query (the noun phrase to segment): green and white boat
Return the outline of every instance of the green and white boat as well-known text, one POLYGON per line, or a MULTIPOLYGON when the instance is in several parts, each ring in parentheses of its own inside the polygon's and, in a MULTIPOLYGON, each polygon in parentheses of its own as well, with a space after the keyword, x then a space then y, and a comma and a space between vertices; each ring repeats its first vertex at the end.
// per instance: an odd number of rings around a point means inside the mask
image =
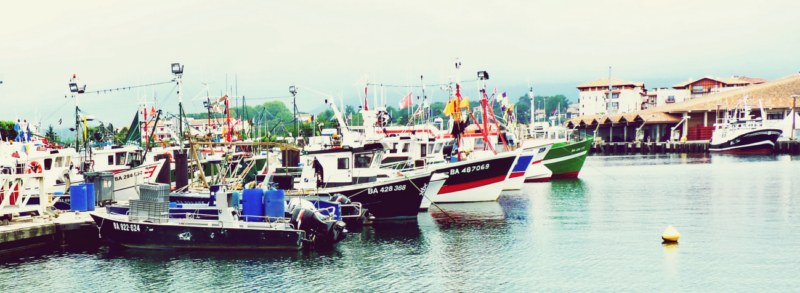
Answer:
POLYGON ((551 179, 572 179, 577 178, 582 168, 593 140, 591 137, 580 139, 575 138, 574 131, 562 126, 556 126, 542 127, 536 124, 532 131, 535 140, 545 140, 554 144, 543 160, 543 164, 552 172, 551 178, 538 178, 535 180, 526 180, 526 182, 545 182, 551 179))
POLYGON ((544 165, 553 172, 551 179, 570 179, 577 178, 588 154, 592 141, 589 137, 579 141, 563 141, 554 143, 552 148, 543 161, 544 165))

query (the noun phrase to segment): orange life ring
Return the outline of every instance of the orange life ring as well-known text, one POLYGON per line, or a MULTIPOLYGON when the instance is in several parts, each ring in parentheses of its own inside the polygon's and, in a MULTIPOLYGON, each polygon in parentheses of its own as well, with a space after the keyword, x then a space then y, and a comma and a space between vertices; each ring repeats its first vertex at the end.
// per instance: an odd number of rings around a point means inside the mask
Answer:
POLYGON ((165 152, 162 154, 167 156, 167 160, 168 162, 172 162, 173 161, 173 157, 171 153, 169 152, 165 152))
POLYGON ((42 173, 43 171, 41 164, 36 161, 32 161, 29 165, 29 168, 27 169, 27 173, 42 173))

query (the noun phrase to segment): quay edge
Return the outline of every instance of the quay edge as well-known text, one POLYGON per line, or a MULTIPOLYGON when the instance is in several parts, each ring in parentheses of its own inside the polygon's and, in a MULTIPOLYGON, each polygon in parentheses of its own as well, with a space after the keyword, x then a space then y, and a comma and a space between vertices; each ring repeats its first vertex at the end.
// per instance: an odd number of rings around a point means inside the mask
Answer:
MULTIPOLYGON (((590 154, 597 155, 609 155, 656 154, 679 153, 709 153, 709 141, 690 141, 688 142, 617 142, 597 144, 597 143, 591 145, 590 154)), ((773 151, 773 154, 779 154, 800 155, 800 141, 778 141, 773 151)))

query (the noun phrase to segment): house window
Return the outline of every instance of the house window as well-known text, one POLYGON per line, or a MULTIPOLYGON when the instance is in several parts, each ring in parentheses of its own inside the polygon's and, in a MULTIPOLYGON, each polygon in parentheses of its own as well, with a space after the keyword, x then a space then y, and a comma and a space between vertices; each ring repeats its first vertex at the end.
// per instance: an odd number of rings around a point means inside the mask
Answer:
POLYGON ((706 92, 704 87, 701 85, 694 85, 696 86, 692 86, 692 94, 695 94, 702 93, 706 92))
POLYGON ((349 169, 349 158, 338 158, 337 163, 337 169, 344 170, 345 170, 349 169))
POLYGON ((618 99, 619 97, 619 93, 615 93, 617 94, 612 94, 612 99, 618 99))
POLYGON ((782 112, 775 112, 771 113, 768 113, 767 116, 767 120, 780 120, 784 119, 784 113, 782 112))
POLYGON ((673 95, 671 95, 667 97, 666 102, 667 103, 674 103, 675 101, 675 96, 673 95))

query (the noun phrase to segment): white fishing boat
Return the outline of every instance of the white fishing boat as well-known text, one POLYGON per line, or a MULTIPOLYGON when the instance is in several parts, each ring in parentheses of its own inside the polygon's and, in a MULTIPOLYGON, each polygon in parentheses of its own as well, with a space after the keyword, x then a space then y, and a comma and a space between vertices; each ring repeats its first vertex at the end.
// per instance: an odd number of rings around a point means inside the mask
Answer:
MULTIPOLYGON (((780 128, 765 126, 763 122, 763 117, 756 117, 751 114, 752 107, 747 104, 748 98, 745 96, 734 108, 728 111, 725 119, 718 123, 715 123, 715 127, 709 147, 709 151, 713 153, 721 153, 742 155, 759 154, 768 154, 772 153, 776 142, 783 132, 780 128)), ((760 113, 765 113, 762 106, 760 113)))

